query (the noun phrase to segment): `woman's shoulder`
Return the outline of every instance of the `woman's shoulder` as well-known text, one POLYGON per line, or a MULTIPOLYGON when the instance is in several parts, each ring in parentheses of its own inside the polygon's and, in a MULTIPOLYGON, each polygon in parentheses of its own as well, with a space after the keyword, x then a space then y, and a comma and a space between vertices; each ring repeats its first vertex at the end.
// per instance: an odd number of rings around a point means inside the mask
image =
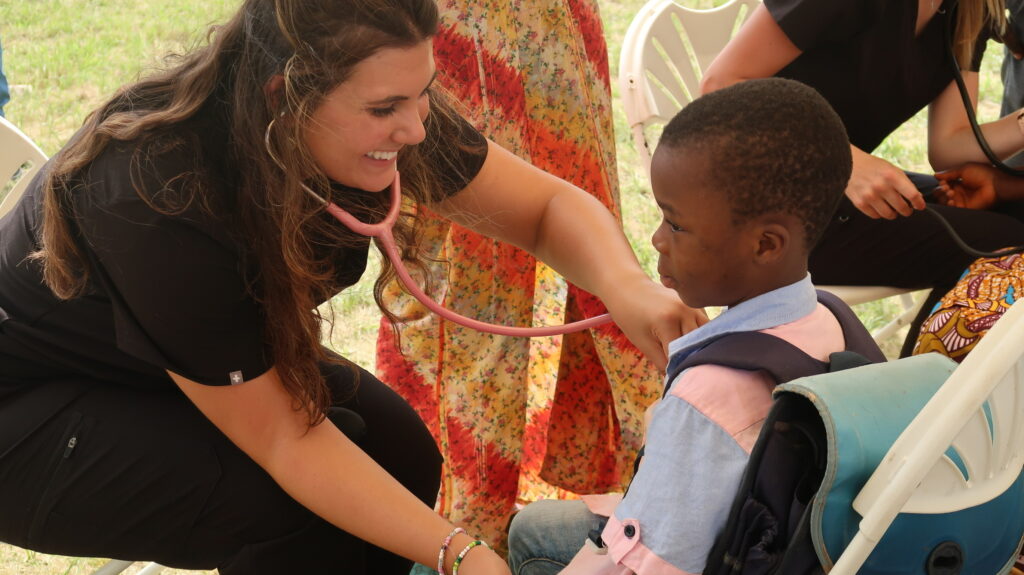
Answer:
POLYGON ((143 205, 157 212, 173 214, 191 210, 194 204, 216 202, 219 189, 225 186, 223 162, 224 147, 217 148, 205 142, 203 130, 192 121, 129 140, 110 140, 95 158, 73 179, 72 193, 77 210, 101 209, 115 210, 143 205))
POLYGON ((794 44, 802 50, 806 51, 823 42, 844 42, 861 32, 882 18, 892 18, 898 13, 908 13, 911 8, 916 17, 917 0, 764 0, 765 7, 794 44))

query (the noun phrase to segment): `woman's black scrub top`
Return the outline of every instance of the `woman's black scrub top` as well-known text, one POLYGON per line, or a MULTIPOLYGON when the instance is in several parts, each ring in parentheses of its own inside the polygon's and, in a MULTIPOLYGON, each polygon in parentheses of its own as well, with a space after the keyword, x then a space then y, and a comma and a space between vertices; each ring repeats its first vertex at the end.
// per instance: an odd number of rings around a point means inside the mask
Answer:
MULTIPOLYGON (((43 283, 41 264, 29 256, 40 247, 43 168, 13 212, 0 221, 0 366, 0 396, 28 383, 66 378, 85 378, 127 385, 162 388, 173 385, 165 369, 207 385, 226 385, 252 379, 272 367, 272 355, 264 343, 262 309, 247 282, 245 241, 232 235, 230 219, 216 202, 206 211, 193 202, 178 213, 163 213, 137 194, 136 186, 158 201, 163 193, 181 198, 203 173, 204 184, 234 194, 232 180, 219 158, 227 147, 223 131, 201 123, 193 126, 198 145, 151 145, 151 153, 140 162, 132 143, 113 143, 77 177, 73 193, 74 231, 91 270, 86 294, 61 301, 43 283)), ((463 122, 458 127, 473 145, 461 148, 455 159, 461 166, 438 169, 443 193, 453 194, 465 187, 481 168, 486 155, 485 139, 463 122)), ((356 246, 337 248, 335 282, 341 288, 356 283, 365 269, 369 239, 356 246)), ((380 194, 348 189, 352 194, 380 194)))
MULTIPOLYGON (((868 152, 874 150, 887 136, 929 104, 953 81, 954 73, 947 51, 945 29, 947 19, 955 16, 950 0, 944 2, 940 12, 931 19, 919 35, 915 35, 918 0, 765 0, 764 5, 786 35, 803 53, 776 75, 799 81, 816 89, 833 107, 845 124, 851 143, 868 152)), ((977 42, 970 70, 978 71, 988 36, 986 32, 977 42)), ((955 27, 955 19, 948 23, 955 27)))

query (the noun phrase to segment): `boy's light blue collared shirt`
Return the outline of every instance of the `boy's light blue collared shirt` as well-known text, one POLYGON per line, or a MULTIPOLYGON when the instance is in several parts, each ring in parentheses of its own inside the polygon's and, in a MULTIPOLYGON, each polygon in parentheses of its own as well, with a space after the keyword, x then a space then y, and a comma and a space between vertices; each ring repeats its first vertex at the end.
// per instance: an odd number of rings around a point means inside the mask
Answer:
POLYGON ((672 373, 674 367, 686 359, 689 355, 726 334, 740 332, 758 331, 789 323, 805 317, 814 311, 818 303, 815 289, 809 274, 803 279, 794 283, 760 295, 725 310, 715 319, 671 342, 669 346, 670 361, 667 373, 672 373))

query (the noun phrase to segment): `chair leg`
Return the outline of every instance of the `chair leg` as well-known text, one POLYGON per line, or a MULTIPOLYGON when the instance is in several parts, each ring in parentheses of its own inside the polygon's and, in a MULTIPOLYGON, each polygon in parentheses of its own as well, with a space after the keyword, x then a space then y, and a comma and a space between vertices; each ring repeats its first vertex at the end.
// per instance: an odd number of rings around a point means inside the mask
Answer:
POLYGON ((135 562, 120 560, 111 560, 92 573, 92 575, 116 575, 122 573, 135 562))
POLYGON ((842 553, 832 568, 829 572, 830 575, 855 575, 860 568, 874 549, 878 541, 871 541, 863 531, 859 531, 853 539, 842 553))
POLYGON ((881 343, 893 335, 901 328, 911 323, 918 313, 921 307, 927 299, 928 292, 924 292, 915 298, 913 293, 908 293, 900 295, 901 304, 904 309, 899 315, 881 327, 877 329, 871 334, 876 343, 881 343))
MULTIPOLYGON (((122 573, 136 562, 123 560, 111 560, 105 564, 90 575, 116 575, 122 573)), ((137 572, 137 575, 157 575, 163 571, 164 567, 157 563, 149 563, 142 569, 137 572)))

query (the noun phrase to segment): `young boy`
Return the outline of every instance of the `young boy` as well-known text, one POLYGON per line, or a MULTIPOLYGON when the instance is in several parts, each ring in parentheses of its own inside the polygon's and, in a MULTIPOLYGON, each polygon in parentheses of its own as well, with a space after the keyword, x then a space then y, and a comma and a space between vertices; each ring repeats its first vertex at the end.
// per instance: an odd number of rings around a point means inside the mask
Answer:
MULTIPOLYGON (((851 174, 851 152, 843 125, 828 103, 811 88, 782 78, 747 81, 693 100, 666 126, 652 161, 652 189, 664 218, 651 240, 659 254, 658 272, 664 284, 676 290, 687 306, 728 306, 719 317, 670 344, 671 367, 716 338, 732 331, 763 331, 784 339, 822 362, 846 345, 838 320, 818 301, 807 270, 808 254, 832 216, 851 174)), ((773 380, 763 372, 738 370, 717 365, 701 365, 683 371, 670 385, 667 395, 652 408, 643 461, 624 498, 601 509, 600 502, 542 501, 527 506, 513 521, 509 536, 510 562, 515 575, 557 574, 571 562, 565 573, 702 574, 713 541, 724 525, 752 447, 772 403, 773 380), (599 534, 605 549, 590 543, 599 534)))

